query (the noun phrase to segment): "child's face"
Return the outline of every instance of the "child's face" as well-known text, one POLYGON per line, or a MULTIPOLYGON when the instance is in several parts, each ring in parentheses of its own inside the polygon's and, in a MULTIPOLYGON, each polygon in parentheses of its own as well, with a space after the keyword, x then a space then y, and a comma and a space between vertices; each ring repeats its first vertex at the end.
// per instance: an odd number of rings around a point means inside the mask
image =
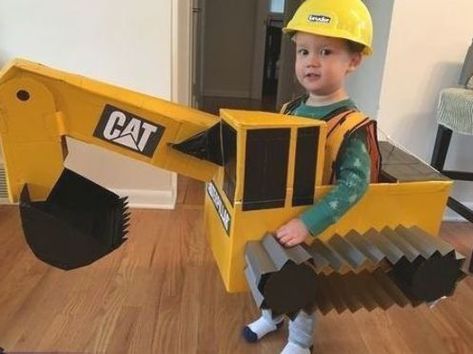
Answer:
POLYGON ((343 39, 321 36, 299 32, 294 35, 294 40, 296 44, 296 57, 295 70, 297 78, 300 83, 306 90, 309 94, 317 96, 326 96, 344 88, 345 77, 350 72, 354 71, 361 62, 363 56, 359 53, 353 53, 348 50, 347 43, 343 39))

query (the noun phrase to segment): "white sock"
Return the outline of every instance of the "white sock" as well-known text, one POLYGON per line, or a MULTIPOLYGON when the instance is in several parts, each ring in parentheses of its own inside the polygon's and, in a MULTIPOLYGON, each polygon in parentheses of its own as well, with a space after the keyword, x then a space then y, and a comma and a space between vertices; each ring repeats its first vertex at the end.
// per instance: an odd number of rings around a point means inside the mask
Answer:
POLYGON ((255 321, 248 325, 248 326, 252 332, 253 332, 257 335, 258 339, 258 340, 265 336, 265 335, 278 329, 277 325, 283 321, 281 319, 281 321, 277 323, 273 323, 267 320, 265 317, 261 316, 258 320, 255 321))
POLYGON ((283 354, 309 354, 311 353, 310 349, 306 348, 304 348, 294 343, 290 342, 289 341, 285 347, 284 347, 282 352, 280 353, 283 354))

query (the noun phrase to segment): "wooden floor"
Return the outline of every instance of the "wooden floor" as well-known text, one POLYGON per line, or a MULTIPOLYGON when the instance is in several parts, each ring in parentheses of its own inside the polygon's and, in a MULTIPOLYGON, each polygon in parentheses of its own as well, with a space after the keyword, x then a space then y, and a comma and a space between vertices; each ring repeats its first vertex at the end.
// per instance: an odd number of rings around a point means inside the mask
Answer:
MULTIPOLYGON (((287 327, 256 344, 246 344, 240 336, 241 326, 259 314, 249 294, 227 294, 224 289, 204 236, 202 217, 203 188, 201 184, 184 179, 180 184, 179 203, 175 211, 133 210, 130 240, 118 250, 88 267, 67 272, 52 268, 35 259, 23 240, 17 207, 0 207, 0 346, 11 352, 138 353, 185 353, 279 353, 285 342, 287 327)), ((363 310, 353 314, 332 314, 319 318, 315 340, 315 353, 326 354, 355 353, 366 354, 410 353, 417 354, 473 353, 473 279, 467 279, 460 286, 455 296, 430 309, 425 306, 415 309, 392 309, 386 312, 376 310, 370 313, 363 310)), ((454 243, 461 252, 470 253, 473 242, 473 227, 466 223, 442 225, 442 237, 454 243)))

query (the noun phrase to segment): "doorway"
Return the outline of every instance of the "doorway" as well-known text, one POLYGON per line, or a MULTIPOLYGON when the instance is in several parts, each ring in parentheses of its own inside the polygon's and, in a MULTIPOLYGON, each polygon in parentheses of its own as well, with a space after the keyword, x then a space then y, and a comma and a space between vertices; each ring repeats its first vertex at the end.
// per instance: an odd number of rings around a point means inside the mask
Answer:
MULTIPOLYGON (((199 71, 191 76, 198 81, 193 83, 192 88, 194 100, 194 107, 217 115, 219 108, 229 108, 270 111, 275 112, 279 110, 278 103, 279 90, 282 85, 279 79, 285 68, 281 66, 281 53, 283 46, 282 28, 288 17, 285 13, 296 1, 274 0, 237 0, 215 1, 195 0, 193 23, 194 34, 193 69, 199 71)), ((293 66, 289 71, 293 74, 293 66)), ((292 74, 290 84, 292 88, 292 74)))
POLYGON ((264 59, 261 98, 269 107, 276 107, 277 92, 278 88, 279 70, 281 47, 283 20, 282 14, 279 16, 271 16, 267 18, 264 48, 264 59))

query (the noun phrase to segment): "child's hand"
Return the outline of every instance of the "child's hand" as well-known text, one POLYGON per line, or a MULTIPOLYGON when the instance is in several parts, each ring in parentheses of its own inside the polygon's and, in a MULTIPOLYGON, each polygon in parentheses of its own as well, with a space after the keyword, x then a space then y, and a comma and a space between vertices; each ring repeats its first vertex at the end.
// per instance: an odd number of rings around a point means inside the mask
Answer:
POLYGON ((309 233, 304 223, 298 218, 294 218, 286 224, 279 228, 276 232, 276 237, 282 245, 286 247, 290 247, 295 246, 303 242, 307 237, 309 233))

